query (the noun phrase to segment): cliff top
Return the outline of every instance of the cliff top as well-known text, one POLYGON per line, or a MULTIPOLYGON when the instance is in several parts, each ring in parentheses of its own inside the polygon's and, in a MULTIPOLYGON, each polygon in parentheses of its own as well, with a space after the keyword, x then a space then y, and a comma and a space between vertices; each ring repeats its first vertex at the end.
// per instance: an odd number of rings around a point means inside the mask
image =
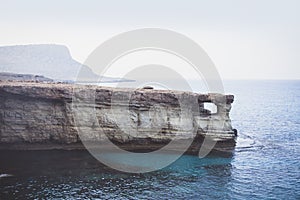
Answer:
POLYGON ((0 80, 0 90, 10 93, 26 95, 34 97, 45 98, 61 98, 72 99, 74 87, 76 90, 89 91, 94 90, 98 92, 132 92, 133 90, 137 93, 142 93, 146 95, 165 94, 180 95, 185 94, 194 96, 198 96, 201 100, 209 102, 213 99, 225 96, 227 103, 232 103, 234 100, 234 96, 229 94, 230 95, 224 95, 216 93, 209 93, 205 94, 201 93, 195 93, 187 91, 167 90, 162 90, 143 88, 136 89, 134 88, 117 88, 104 86, 90 85, 73 84, 67 83, 58 83, 28 82, 12 81, 0 80))

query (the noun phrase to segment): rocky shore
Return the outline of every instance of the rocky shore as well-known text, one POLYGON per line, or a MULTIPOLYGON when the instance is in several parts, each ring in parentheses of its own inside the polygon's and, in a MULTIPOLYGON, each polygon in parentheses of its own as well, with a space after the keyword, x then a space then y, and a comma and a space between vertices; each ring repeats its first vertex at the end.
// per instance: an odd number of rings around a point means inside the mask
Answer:
POLYGON ((83 140, 102 141, 104 137, 108 137, 113 143, 126 150, 136 152, 140 151, 145 152, 156 150, 164 146, 174 139, 181 141, 191 139, 191 134, 188 134, 191 129, 196 130, 192 143, 187 153, 196 155, 205 137, 215 141, 214 150, 229 150, 234 148, 237 131, 232 128, 229 113, 234 99, 234 95, 208 94, 200 94, 177 91, 157 90, 150 88, 144 88, 136 90, 85 85, 78 85, 63 83, 8 81, 0 80, 0 149, 38 150, 43 149, 80 149, 84 148, 81 141, 83 137, 79 137, 79 131, 89 133, 83 140), (196 100, 197 108, 190 109, 190 115, 182 116, 182 105, 180 105, 180 98, 190 103, 196 100), (119 101, 115 101, 114 98, 121 99, 130 93, 131 96, 127 106, 119 101), (207 102, 215 105, 218 110, 214 113, 204 107, 207 102), (84 102, 84 97, 94 94, 94 104, 84 102), (74 106, 74 93, 82 101, 74 106), (97 122, 92 120, 91 106, 97 118, 97 122), (76 109, 82 114, 79 121, 77 114, 76 109), (135 132, 135 134, 128 134, 128 132, 135 132), (181 123, 186 120, 185 124, 181 123))

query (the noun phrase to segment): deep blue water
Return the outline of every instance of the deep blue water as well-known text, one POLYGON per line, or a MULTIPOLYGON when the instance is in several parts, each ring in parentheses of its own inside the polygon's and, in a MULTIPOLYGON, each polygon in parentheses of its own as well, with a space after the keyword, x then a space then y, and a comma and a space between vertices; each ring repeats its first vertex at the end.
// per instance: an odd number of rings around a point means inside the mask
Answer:
POLYGON ((232 108, 231 117, 234 128, 238 129, 239 134, 236 149, 232 156, 224 155, 216 155, 200 159, 194 156, 183 156, 170 166, 158 171, 144 174, 127 174, 111 170, 95 160, 86 151, 51 151, 29 152, 0 152, 0 174, 13 174, 14 176, 0 179, 0 199, 30 199, 39 198, 74 199, 78 198, 119 199, 300 199, 300 81, 226 81, 225 85, 226 93, 231 93, 235 95, 235 101, 232 108))

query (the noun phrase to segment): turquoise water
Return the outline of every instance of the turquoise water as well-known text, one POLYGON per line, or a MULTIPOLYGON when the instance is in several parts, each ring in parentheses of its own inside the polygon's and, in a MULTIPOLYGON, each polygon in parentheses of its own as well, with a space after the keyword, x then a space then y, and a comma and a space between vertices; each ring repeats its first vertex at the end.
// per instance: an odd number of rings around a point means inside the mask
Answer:
POLYGON ((170 166, 158 171, 144 174, 126 174, 112 170, 98 162, 85 151, 51 151, 29 152, 0 152, 0 174, 13 174, 11 177, 0 178, 0 199, 38 199, 42 198, 53 199, 167 199, 300 199, 300 81, 227 81, 225 85, 226 92, 234 94, 235 98, 231 115, 233 125, 239 132, 236 149, 233 155, 214 155, 201 159, 194 156, 183 156, 170 166))

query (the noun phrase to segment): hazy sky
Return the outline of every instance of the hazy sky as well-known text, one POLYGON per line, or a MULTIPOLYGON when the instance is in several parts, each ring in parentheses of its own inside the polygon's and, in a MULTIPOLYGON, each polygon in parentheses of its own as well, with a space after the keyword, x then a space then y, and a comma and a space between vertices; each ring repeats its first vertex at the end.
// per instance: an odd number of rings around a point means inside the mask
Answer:
POLYGON ((211 0, 207 1, 195 0, 178 1, 172 0, 153 0, 149 1, 135 0, 84 1, 66 0, 51 0, 47 1, 35 0, 18 1, 14 0, 1 1, 0 14, 1 29, 0 34, 0 45, 51 43, 66 45, 70 50, 73 58, 83 63, 86 58, 99 44, 113 36, 123 32, 139 28, 152 27, 170 29, 181 33, 189 37, 202 46, 214 62, 220 74, 223 79, 300 79, 300 1, 284 0, 280 1, 270 0, 250 0, 246 1, 240 0, 211 0))

